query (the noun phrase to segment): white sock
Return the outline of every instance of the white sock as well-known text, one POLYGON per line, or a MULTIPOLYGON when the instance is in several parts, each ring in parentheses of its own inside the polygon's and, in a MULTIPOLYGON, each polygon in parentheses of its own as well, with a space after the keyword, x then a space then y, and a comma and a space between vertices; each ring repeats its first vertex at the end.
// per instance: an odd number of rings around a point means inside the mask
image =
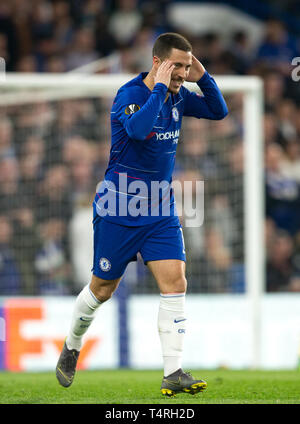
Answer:
POLYGON ((82 338, 88 329, 94 318, 97 310, 101 303, 94 295, 91 291, 88 284, 83 289, 79 294, 76 300, 71 323, 71 327, 68 335, 66 339, 66 344, 68 349, 75 349, 80 351, 82 344, 82 338))
POLYGON ((158 328, 161 344, 164 367, 164 376, 170 375, 181 367, 186 319, 184 314, 185 312, 185 293, 178 293, 176 294, 161 294, 158 317, 158 328))

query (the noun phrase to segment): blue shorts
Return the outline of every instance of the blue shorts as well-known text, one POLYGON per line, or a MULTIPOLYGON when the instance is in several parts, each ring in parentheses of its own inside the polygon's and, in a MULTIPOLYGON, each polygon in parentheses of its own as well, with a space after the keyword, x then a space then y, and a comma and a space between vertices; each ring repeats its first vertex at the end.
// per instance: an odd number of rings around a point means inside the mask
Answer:
POLYGON ((181 226, 177 217, 168 217, 156 223, 137 227, 124 226, 109 222, 95 213, 93 221, 94 233, 94 251, 93 274, 102 279, 109 280, 120 278, 124 273, 129 262, 137 260, 137 253, 140 253, 145 264, 149 261, 172 259, 186 261, 183 235, 181 226))

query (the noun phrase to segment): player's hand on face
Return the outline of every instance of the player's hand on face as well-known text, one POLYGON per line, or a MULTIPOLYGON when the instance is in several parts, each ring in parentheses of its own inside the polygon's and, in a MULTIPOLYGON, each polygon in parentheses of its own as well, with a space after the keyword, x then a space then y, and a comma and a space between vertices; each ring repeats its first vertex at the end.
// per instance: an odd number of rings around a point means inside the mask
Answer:
POLYGON ((158 69, 154 78, 154 83, 162 83, 169 87, 169 83, 170 85, 172 70, 173 72, 175 65, 170 60, 166 60, 162 62, 158 68, 158 69))
POLYGON ((189 74, 186 80, 186 81, 193 82, 197 82, 203 76, 205 72, 205 68, 204 67, 198 59, 193 55, 192 58, 192 65, 189 71, 189 74))

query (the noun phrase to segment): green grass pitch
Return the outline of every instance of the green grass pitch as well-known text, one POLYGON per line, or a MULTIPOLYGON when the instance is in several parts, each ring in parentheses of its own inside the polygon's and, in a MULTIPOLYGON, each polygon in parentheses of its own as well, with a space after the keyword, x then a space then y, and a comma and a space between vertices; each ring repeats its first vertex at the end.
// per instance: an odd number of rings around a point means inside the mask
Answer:
POLYGON ((203 392, 193 396, 182 392, 173 398, 165 398, 160 393, 160 387, 162 375, 161 371, 146 371, 121 369, 120 370, 86 371, 78 371, 72 386, 67 389, 59 386, 54 373, 20 373, 0 372, 0 404, 166 404, 171 406, 178 404, 300 404, 299 380, 300 372, 296 371, 253 371, 211 370, 193 371, 194 377, 207 380, 208 388, 203 392))

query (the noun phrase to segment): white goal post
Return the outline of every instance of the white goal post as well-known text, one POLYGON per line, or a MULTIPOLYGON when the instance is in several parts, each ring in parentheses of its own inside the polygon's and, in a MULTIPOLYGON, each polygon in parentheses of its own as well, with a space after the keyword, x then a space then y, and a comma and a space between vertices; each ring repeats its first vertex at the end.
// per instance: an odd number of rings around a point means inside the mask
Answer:
MULTIPOLYGON (((215 76, 216 82, 224 95, 243 93, 244 145, 245 158, 244 167, 244 197, 245 247, 246 292, 250 305, 253 339, 252 368, 260 368, 261 300, 265 288, 265 261, 264 218, 265 211, 264 198, 264 161, 263 156, 264 152, 263 129, 263 83, 260 78, 253 76, 225 76, 215 76)), ((134 75, 122 74, 104 74, 94 75, 72 74, 37 74, 7 73, 4 80, 0 82, 0 106, 8 106, 16 104, 37 103, 41 101, 83 97, 100 95, 104 97, 112 98, 120 86, 131 79, 134 75)), ((194 91, 199 90, 196 84, 185 83, 186 87, 194 91)))

